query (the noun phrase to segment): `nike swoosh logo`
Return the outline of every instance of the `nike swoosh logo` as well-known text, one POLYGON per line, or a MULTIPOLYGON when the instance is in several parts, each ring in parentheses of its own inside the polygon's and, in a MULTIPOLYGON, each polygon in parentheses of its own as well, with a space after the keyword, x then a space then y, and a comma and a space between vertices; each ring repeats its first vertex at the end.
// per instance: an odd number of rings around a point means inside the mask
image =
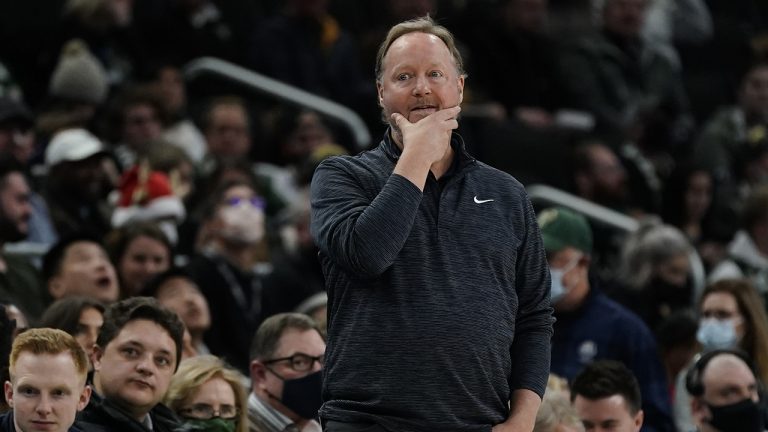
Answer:
POLYGON ((494 199, 489 199, 481 200, 476 196, 474 197, 474 201, 476 204, 480 204, 494 201, 494 199))

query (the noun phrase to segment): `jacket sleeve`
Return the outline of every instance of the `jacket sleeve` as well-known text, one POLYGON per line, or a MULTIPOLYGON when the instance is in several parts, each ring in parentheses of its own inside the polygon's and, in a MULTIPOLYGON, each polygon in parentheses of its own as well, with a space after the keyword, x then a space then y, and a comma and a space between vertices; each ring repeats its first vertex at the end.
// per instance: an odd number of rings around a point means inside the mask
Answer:
POLYGON ((553 332, 553 310, 550 304, 550 276, 539 228, 532 206, 526 194, 522 192, 524 225, 525 229, 521 236, 521 242, 518 252, 518 260, 516 264, 516 290, 519 303, 513 343, 511 347, 512 369, 510 380, 510 390, 527 389, 535 392, 542 398, 550 371, 551 339, 553 332))
POLYGON ((311 186, 311 230, 314 241, 321 251, 346 270, 363 278, 377 277, 393 264, 411 232, 423 194, 413 183, 400 175, 392 174, 378 193, 372 192, 374 185, 364 188, 360 179, 343 159, 334 158, 325 161, 316 169, 311 186))

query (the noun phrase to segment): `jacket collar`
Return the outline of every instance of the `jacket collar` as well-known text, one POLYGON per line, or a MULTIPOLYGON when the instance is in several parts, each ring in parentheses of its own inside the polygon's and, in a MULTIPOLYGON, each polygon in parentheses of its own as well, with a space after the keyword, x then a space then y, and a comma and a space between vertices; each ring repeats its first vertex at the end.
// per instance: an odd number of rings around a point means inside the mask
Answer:
MULTIPOLYGON (((90 408, 94 411, 100 412, 112 419, 139 423, 146 428, 147 426, 146 422, 138 422, 126 411, 116 404, 100 395, 96 392, 92 391, 90 402, 86 410, 90 408)), ((180 421, 170 409, 161 403, 157 403, 146 415, 150 417, 153 430, 163 430, 176 428, 180 425, 180 421)))

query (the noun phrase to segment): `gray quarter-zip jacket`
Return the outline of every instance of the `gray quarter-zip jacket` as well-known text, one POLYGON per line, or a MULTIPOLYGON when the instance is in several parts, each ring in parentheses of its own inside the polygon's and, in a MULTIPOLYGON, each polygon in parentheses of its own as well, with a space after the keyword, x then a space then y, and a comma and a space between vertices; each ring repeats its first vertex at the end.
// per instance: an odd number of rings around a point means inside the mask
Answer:
POLYGON ((526 388, 543 395, 549 371, 553 317, 549 300, 550 278, 535 213, 522 185, 508 174, 473 159, 465 150, 460 135, 454 134, 451 144, 456 156, 452 168, 438 181, 430 174, 423 193, 406 178, 392 173, 401 151, 387 135, 378 147, 356 156, 333 157, 321 163, 312 181, 312 234, 319 248, 329 296, 328 338, 321 417, 328 420, 376 423, 391 431, 487 431, 508 417, 511 392, 526 388))

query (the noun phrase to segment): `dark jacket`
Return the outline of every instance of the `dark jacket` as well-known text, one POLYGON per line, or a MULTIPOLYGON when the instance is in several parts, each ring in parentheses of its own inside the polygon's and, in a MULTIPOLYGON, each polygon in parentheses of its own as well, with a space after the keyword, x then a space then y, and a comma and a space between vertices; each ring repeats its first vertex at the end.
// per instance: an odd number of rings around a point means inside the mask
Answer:
MULTIPOLYGON (((15 432, 15 428, 14 421, 13 410, 5 413, 0 416, 0 432, 15 432)), ((72 425, 68 430, 70 432, 87 432, 72 425)))
POLYGON ((666 375, 659 356, 654 336, 644 322, 635 314, 618 303, 610 299, 597 288, 594 280, 590 279, 592 287, 583 304, 573 312, 556 314, 555 332, 552 341, 551 372, 571 381, 585 366, 597 360, 608 359, 622 362, 632 371, 639 383, 642 396, 642 407, 645 413, 643 431, 650 432, 666 432, 675 431, 671 414, 671 404, 667 389, 666 375))
MULTIPOLYGON (((78 414, 75 425, 85 432, 150 432, 146 426, 140 423, 119 407, 93 392, 88 406, 78 414)), ((152 432, 176 432, 183 430, 178 419, 170 409, 161 404, 157 404, 149 413, 153 427, 152 432)))
POLYGON ((267 282, 265 276, 252 271, 243 271, 222 256, 215 253, 204 253, 193 258, 188 267, 188 271, 208 302, 211 318, 211 325, 205 334, 204 341, 211 353, 224 359, 246 375, 249 369, 249 349, 252 338, 262 320, 271 311, 265 310, 262 300, 267 282))
POLYGON ((312 183, 312 229, 327 280, 329 320, 323 395, 325 402, 320 414, 324 419, 345 422, 374 422, 390 430, 490 431, 492 425, 507 420, 511 393, 518 388, 543 393, 548 376, 552 313, 549 300, 549 273, 535 214, 522 185, 508 174, 475 160, 466 151, 460 136, 454 135, 451 143, 456 156, 452 168, 439 180, 430 174, 423 192, 406 178, 392 173, 401 151, 387 136, 376 149, 356 156, 327 158, 317 170, 312 183))

